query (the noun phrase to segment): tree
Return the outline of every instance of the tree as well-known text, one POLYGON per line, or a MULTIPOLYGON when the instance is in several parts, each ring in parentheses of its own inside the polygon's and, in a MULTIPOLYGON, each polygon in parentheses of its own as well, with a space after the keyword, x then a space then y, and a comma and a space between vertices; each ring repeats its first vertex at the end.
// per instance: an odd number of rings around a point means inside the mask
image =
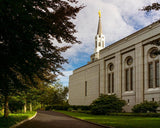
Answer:
POLYGON ((149 11, 154 10, 158 11, 160 8, 160 3, 156 2, 158 3, 152 3, 152 5, 144 6, 142 10, 141 8, 141 10, 149 12, 149 11))
POLYGON ((24 101, 20 98, 22 97, 16 96, 12 96, 9 100, 9 109, 12 113, 15 112, 22 110, 22 109, 24 105, 24 101))
POLYGON ((35 103, 37 103, 38 99, 40 96, 39 95, 40 89, 38 88, 39 89, 35 88, 31 88, 30 90, 26 92, 26 101, 27 103, 25 104, 29 103, 29 107, 31 112, 33 108, 34 110, 36 109, 31 106, 35 103))
POLYGON ((41 103, 41 104, 49 106, 49 105, 51 106, 57 104, 63 104, 66 100, 67 102, 68 87, 64 87, 61 83, 60 85, 60 82, 55 82, 55 83, 54 85, 50 85, 48 86, 43 88, 41 95, 39 99, 41 103))
POLYGON ((0 112, 3 108, 3 101, 4 99, 2 95, 0 93, 0 112))
POLYGON ((0 3, 0 57, 1 61, 0 66, 0 93, 4 95, 5 99, 5 103, 4 107, 5 111, 4 117, 8 117, 8 101, 9 95, 11 95, 17 91, 22 91, 30 86, 36 86, 37 84, 36 78, 48 82, 53 82, 57 74, 61 74, 60 69, 62 69, 62 65, 68 61, 62 57, 61 53, 66 51, 70 46, 59 47, 52 41, 56 41, 59 43, 65 42, 71 44, 80 43, 74 35, 75 31, 75 26, 72 22, 72 19, 75 19, 76 15, 83 7, 82 5, 78 6, 74 6, 77 2, 77 0, 65 0, 67 1, 59 0, 13 0, 15 1, 7 0, 1 0, 0 3))
MULTIPOLYGON (((156 2, 158 3, 152 3, 152 5, 145 6, 140 10, 145 11, 149 12, 153 10, 158 11, 160 10, 160 3, 156 2)), ((155 40, 154 40, 150 42, 150 44, 158 46, 160 46, 160 38, 155 40)), ((156 51, 155 52, 156 55, 160 54, 160 50, 158 50, 156 51)), ((160 20, 159 21, 160 23, 160 20)))

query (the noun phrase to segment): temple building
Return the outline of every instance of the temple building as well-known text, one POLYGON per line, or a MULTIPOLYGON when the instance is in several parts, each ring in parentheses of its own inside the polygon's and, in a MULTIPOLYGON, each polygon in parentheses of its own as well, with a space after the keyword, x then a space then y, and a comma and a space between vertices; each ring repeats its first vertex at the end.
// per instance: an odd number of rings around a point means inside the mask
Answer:
POLYGON ((106 47, 105 46, 105 37, 102 32, 101 15, 99 11, 99 20, 97 33, 95 37, 95 48, 94 52, 91 56, 91 60, 88 64, 73 71, 73 73, 69 79, 69 103, 72 105, 91 105, 92 101, 99 97, 100 94, 116 94, 120 98, 126 101, 127 105, 123 108, 126 112, 130 112, 133 106, 142 102, 146 100, 149 101, 160 101, 160 55, 155 55, 154 52, 160 48, 155 45, 151 45, 151 42, 160 41, 160 21, 155 22, 152 24, 124 38, 106 47))

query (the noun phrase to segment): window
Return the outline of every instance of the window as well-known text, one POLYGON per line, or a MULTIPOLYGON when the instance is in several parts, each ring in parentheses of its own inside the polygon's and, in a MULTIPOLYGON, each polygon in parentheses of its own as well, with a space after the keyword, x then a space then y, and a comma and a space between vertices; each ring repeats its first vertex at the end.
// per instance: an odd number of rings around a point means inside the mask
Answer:
POLYGON ((109 73, 108 76, 108 93, 114 93, 114 73, 109 73))
POLYGON ((102 41, 102 47, 104 47, 104 41, 102 41))
POLYGON ((130 56, 127 60, 127 65, 131 65, 133 62, 133 60, 130 56))
POLYGON ((160 87, 159 78, 159 61, 156 61, 155 64, 155 87, 160 87))
POLYGON ((111 62, 108 66, 108 70, 109 68, 108 73, 108 93, 114 93, 114 74, 113 69, 114 71, 114 66, 111 62))
POLYGON ((114 73, 112 73, 112 93, 114 93, 114 73))
POLYGON ((108 93, 111 93, 111 74, 108 74, 108 93))
POLYGON ((133 90, 133 68, 130 68, 130 83, 131 81, 130 85, 130 89, 133 90))
POLYGON ((113 71, 114 67, 115 66, 111 63, 110 65, 109 63, 109 70, 112 71, 113 71))
POLYGON ((126 69, 126 89, 124 90, 129 91, 129 69, 126 69))
POLYGON ((159 75, 159 61, 153 61, 149 63, 148 66, 148 88, 156 88, 160 87, 160 85, 159 78, 160 80, 159 75))
POLYGON ((99 42, 99 46, 101 46, 101 42, 99 42))
POLYGON ((85 96, 87 96, 87 81, 85 81, 85 96))
POLYGON ((159 58, 155 58, 158 56, 154 53, 156 53, 158 49, 156 48, 151 48, 153 49, 149 50, 149 54, 150 62, 148 64, 148 88, 159 88, 160 86, 160 75, 159 77, 160 72, 159 69, 160 71, 159 66, 159 60, 156 60, 159 58))
POLYGON ((149 88, 153 88, 153 63, 149 63, 149 67, 148 65, 149 71, 149 88))
POLYGON ((150 52, 150 57, 152 58, 154 58, 158 55, 154 54, 156 53, 158 49, 157 48, 153 48, 150 52))
POLYGON ((133 62, 133 59, 130 55, 129 58, 128 56, 126 60, 127 68, 126 70, 125 68, 125 91, 132 91, 133 89, 133 75, 134 77, 133 72, 133 64, 132 66, 133 62))

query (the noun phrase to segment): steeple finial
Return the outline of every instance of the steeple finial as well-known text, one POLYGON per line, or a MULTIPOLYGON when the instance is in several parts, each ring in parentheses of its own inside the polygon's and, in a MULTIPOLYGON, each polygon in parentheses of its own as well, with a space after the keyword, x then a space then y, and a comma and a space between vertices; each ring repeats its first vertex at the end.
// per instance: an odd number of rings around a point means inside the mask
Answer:
POLYGON ((98 25, 97 34, 100 35, 102 34, 102 30, 101 19, 101 11, 100 10, 98 11, 99 17, 99 21, 98 25))
POLYGON ((101 17, 101 11, 100 10, 98 11, 99 17, 100 19, 101 17))
POLYGON ((101 11, 100 10, 98 11, 99 17, 98 26, 97 33, 95 37, 95 46, 94 53, 91 57, 91 62, 93 62, 98 59, 100 58, 100 56, 99 51, 103 49, 104 47, 105 49, 105 37, 102 33, 102 29, 101 18, 101 11))

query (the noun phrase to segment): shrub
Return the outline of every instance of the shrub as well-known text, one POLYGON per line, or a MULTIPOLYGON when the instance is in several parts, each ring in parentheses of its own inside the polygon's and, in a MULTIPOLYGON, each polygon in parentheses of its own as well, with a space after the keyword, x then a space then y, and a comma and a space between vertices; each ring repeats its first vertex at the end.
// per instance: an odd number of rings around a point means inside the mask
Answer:
POLYGON ((107 95, 101 94, 100 97, 93 101, 91 105, 91 113, 93 114, 100 115, 104 115, 110 113, 118 112, 122 112, 122 107, 127 103, 123 100, 120 100, 120 99, 115 96, 117 95, 107 95))
POLYGON ((132 109, 133 112, 136 113, 141 113, 154 112, 155 113, 158 107, 159 106, 157 102, 150 101, 149 103, 149 101, 145 101, 145 102, 135 105, 132 109))
POLYGON ((90 110, 92 108, 90 106, 78 105, 72 105, 69 107, 71 107, 75 110, 81 109, 82 110, 90 110))
POLYGON ((90 106, 86 106, 76 105, 49 105, 51 106, 47 106, 46 105, 45 110, 54 110, 52 109, 59 110, 69 110, 67 109, 72 108, 72 110, 90 110, 90 106))
MULTIPOLYGON (((54 108, 51 106, 46 106, 45 109, 46 111, 51 110, 54 108)), ((41 109, 40 108, 40 110, 41 110, 41 109)))
POLYGON ((68 108, 68 110, 66 110, 72 112, 73 110, 73 108, 68 108))
POLYGON ((78 108, 77 111, 78 112, 80 113, 83 112, 81 108, 78 108))
POLYGON ((52 109, 59 110, 69 110, 67 109, 71 106, 67 105, 50 105, 52 106, 47 106, 46 105, 45 110, 54 110, 52 109))

